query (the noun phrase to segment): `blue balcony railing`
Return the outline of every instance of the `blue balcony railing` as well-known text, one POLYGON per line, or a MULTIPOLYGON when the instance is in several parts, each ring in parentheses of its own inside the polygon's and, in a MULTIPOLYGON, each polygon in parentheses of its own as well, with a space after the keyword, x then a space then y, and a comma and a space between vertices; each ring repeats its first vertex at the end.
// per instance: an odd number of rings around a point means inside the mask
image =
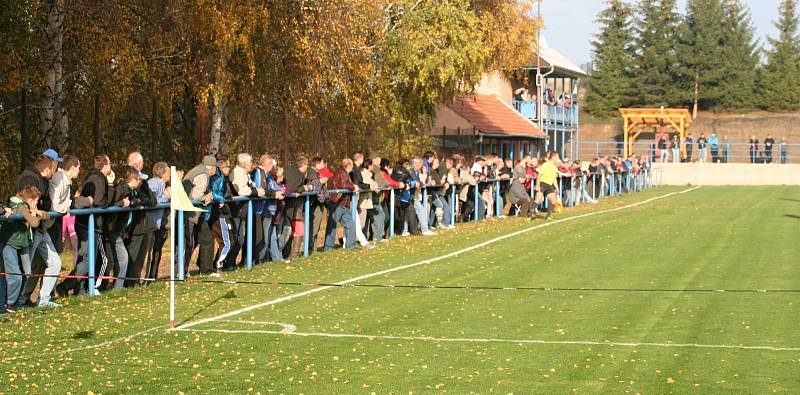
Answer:
MULTIPOLYGON (((579 106, 576 102, 568 107, 564 107, 560 105, 543 105, 543 121, 546 123, 562 125, 577 125, 579 118, 579 106)), ((535 101, 513 101, 513 107, 526 118, 534 120, 538 120, 538 103, 535 101)))

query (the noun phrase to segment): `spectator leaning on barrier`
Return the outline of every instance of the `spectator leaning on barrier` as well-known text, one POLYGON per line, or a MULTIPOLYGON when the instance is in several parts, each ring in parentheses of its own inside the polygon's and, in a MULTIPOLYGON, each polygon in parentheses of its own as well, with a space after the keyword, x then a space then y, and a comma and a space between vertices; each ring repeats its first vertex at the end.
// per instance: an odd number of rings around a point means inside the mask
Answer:
POLYGON ((285 173, 284 168, 276 165, 268 175, 268 190, 272 192, 276 199, 268 201, 265 209, 271 220, 269 231, 269 254, 271 261, 283 261, 285 256, 289 256, 289 252, 284 252, 289 242, 294 232, 292 221, 286 218, 285 197, 291 193, 289 190, 285 180, 285 173))
MULTIPOLYGON (((148 278, 157 278, 163 247, 166 241, 168 233, 168 226, 173 226, 173 224, 167 224, 167 218, 168 209, 161 209, 148 212, 151 221, 155 228, 151 253, 147 268, 144 275, 148 278)), ((162 204, 169 203, 171 196, 171 191, 168 184, 171 178, 171 172, 168 164, 164 162, 156 162, 153 167, 153 176, 147 180, 147 184, 156 201, 156 204, 162 204)))
POLYGON ((369 218, 371 223, 372 237, 376 242, 385 240, 386 219, 386 211, 384 210, 385 190, 390 186, 383 174, 381 164, 383 160, 380 156, 375 155, 370 160, 371 164, 368 169, 371 173, 370 177, 377 185, 379 190, 372 193, 372 200, 373 208, 369 212, 369 218))
POLYGON ((691 133, 689 133, 684 141, 684 142, 686 146, 686 162, 691 164, 692 160, 693 146, 694 141, 691 133))
MULTIPOLYGON (((237 196, 242 196, 251 198, 264 197, 274 197, 274 195, 268 194, 266 190, 257 186, 251 178, 250 174, 253 170, 253 159, 251 155, 246 153, 240 153, 237 157, 237 164, 233 171, 233 176, 232 183, 237 196)), ((230 270, 234 269, 236 265, 235 260, 239 252, 246 244, 246 240, 248 203, 244 202, 238 208, 238 212, 234 213, 233 222, 233 231, 235 235, 235 243, 232 251, 222 270, 230 270)), ((242 254, 241 265, 246 265, 246 255, 242 254)), ((253 221, 253 229, 256 229, 258 221, 253 221)), ((254 206, 255 202, 249 204, 254 206)))
MULTIPOLYGON (((124 240, 133 229, 135 215, 142 211, 130 211, 110 214, 105 222, 106 228, 105 237, 107 257, 112 259, 114 276, 127 278, 130 259, 124 240)), ((122 181, 114 188, 113 199, 113 205, 120 208, 137 207, 143 207, 144 203, 138 189, 142 183, 139 172, 135 168, 129 167, 122 174, 122 181)), ((113 289, 121 289, 127 280, 117 279, 113 283, 113 289)), ((101 271, 101 275, 106 275, 101 271)), ((133 277, 136 273, 131 273, 133 277)))
POLYGON ((752 135, 749 141, 749 151, 750 159, 751 163, 757 163, 758 157, 758 146, 759 142, 755 135, 752 135))
MULTIPOLYGON (((51 157, 62 160, 52 149, 45 152, 51 155, 38 156, 32 166, 25 169, 17 179, 15 185, 15 194, 25 187, 32 186, 38 189, 40 193, 38 201, 38 211, 47 212, 52 210, 52 201, 49 194, 49 181, 56 172, 58 162, 51 157)), ((36 261, 37 274, 44 273, 55 276, 60 272, 62 265, 61 259, 51 239, 48 229, 54 225, 54 220, 46 219, 33 228, 33 237, 31 247, 31 261, 36 261)), ((30 298, 35 286, 36 281, 23 278, 23 290, 18 301, 8 301, 23 305, 32 305, 30 298)), ((56 282, 55 277, 51 277, 42 283, 46 294, 43 298, 40 291, 40 307, 58 307, 58 305, 50 302, 50 295, 56 282)))
MULTIPOLYGON (((103 267, 107 264, 102 238, 104 230, 104 224, 105 214, 94 214, 94 234, 89 234, 88 221, 89 215, 83 215, 76 218, 76 232, 78 237, 80 258, 69 276, 86 276, 88 272, 89 258, 88 241, 90 236, 95 238, 95 249, 94 253, 96 266, 103 267)), ((110 159, 105 155, 98 155, 93 158, 93 169, 88 173, 80 192, 80 196, 90 200, 92 208, 105 208, 109 206, 109 201, 113 199, 110 185, 115 177, 111 168, 110 159)), ((57 287, 57 292, 65 297, 70 290, 80 295, 87 294, 87 280, 73 278, 64 279, 57 287)))
POLYGON ((780 146, 780 155, 781 157, 780 162, 781 164, 785 164, 787 163, 788 151, 788 145, 786 137, 782 137, 781 139, 780 146))
POLYGON ((525 218, 532 219, 535 215, 535 211, 532 205, 532 201, 528 193, 525 188, 525 184, 527 177, 526 167, 523 160, 513 168, 511 176, 512 176, 508 194, 509 202, 518 207, 518 215, 525 218))
POLYGON ((658 141, 657 145, 659 150, 660 158, 661 163, 665 163, 667 161, 669 154, 668 155, 667 144, 667 138, 666 136, 662 136, 658 141))
POLYGON ((719 163, 719 141, 718 137, 715 132, 712 132, 711 136, 709 138, 708 143, 710 147, 712 158, 712 163, 719 163))
POLYGON ((199 253, 197 263, 201 274, 210 274, 213 269, 214 252, 213 248, 214 240, 209 221, 210 217, 210 204, 212 200, 212 195, 210 189, 210 177, 217 172, 217 162, 215 156, 205 156, 201 163, 187 172, 183 180, 186 185, 190 187, 189 198, 196 201, 201 201, 206 211, 201 213, 193 212, 186 214, 187 220, 185 232, 186 243, 185 254, 185 269, 188 273, 189 265, 194 248, 199 244, 199 253))
POLYGON ((414 184, 414 191, 412 196, 414 212, 419 225, 421 234, 425 236, 431 236, 437 234, 429 229, 428 214, 423 197, 423 190, 427 184, 428 174, 423 165, 422 157, 415 157, 412 162, 411 178, 414 184))
MULTIPOLYGON (((265 209, 268 203, 266 200, 258 200, 252 203, 253 207, 253 237, 254 263, 261 263, 266 262, 269 258, 269 231, 272 217, 265 209)), ((269 174, 277 163, 270 154, 264 154, 259 157, 258 166, 252 170, 251 178, 257 187, 266 191, 270 191, 269 184, 269 174)))
POLYGON ((671 145, 672 151, 673 163, 680 163, 680 138, 678 134, 676 133, 673 137, 671 145))
MULTIPOLYGON (((128 277, 141 278, 143 270, 153 248, 154 240, 154 235, 156 228, 151 216, 145 211, 139 210, 129 214, 130 223, 124 235, 124 243, 129 255, 128 277)), ((144 167, 143 157, 137 150, 128 155, 128 165, 138 172, 140 182, 133 194, 138 201, 134 207, 154 207, 157 203, 156 199, 147 182, 150 177, 142 171, 144 167)), ((140 286, 139 280, 126 280, 125 287, 140 286)))
POLYGON ((233 196, 233 187, 228 177, 231 170, 230 162, 225 154, 217 154, 217 172, 210 179, 212 198, 211 216, 209 221, 215 238, 220 247, 215 256, 215 264, 211 277, 220 277, 219 271, 223 268, 224 264, 227 260, 227 256, 231 253, 233 245, 233 237, 231 221, 231 206, 236 203, 227 203, 233 196))
MULTIPOLYGON (((285 203, 286 209, 286 215, 291 223, 292 231, 292 236, 289 240, 290 246, 287 246, 288 254, 288 259, 294 259, 302 254, 303 250, 303 242, 304 198, 300 197, 287 198, 285 203)), ((285 183, 288 193, 293 194, 301 194, 311 190, 311 186, 306 184, 306 177, 309 165, 308 157, 302 156, 298 156, 294 161, 293 166, 286 167, 285 176, 285 183)))
POLYGON ((697 140, 697 144, 699 155, 699 159, 702 164, 706 161, 706 147, 708 142, 704 134, 705 133, 701 133, 697 140))
POLYGON ((4 313, 15 311, 15 305, 20 306, 21 292, 25 276, 31 274, 29 247, 33 239, 33 229, 41 225, 41 221, 49 219, 47 212, 38 210, 38 201, 41 195, 37 187, 30 185, 25 185, 9 200, 9 205, 13 213, 22 215, 24 220, 4 224, 0 232, 0 247, 3 259, 3 272, 8 273, 5 277, 7 288, 3 297, 4 301, 0 306, 4 313))
POLYGON ((765 140, 764 141, 764 148, 766 159, 766 163, 772 163, 773 155, 773 147, 775 143, 775 142, 771 134, 768 134, 765 140))
MULTIPOLYGON (((91 206, 91 198, 76 197, 73 202, 72 193, 72 180, 78 177, 80 170, 80 162, 76 157, 68 155, 63 158, 62 165, 50 180, 48 188, 53 210, 65 216, 62 221, 73 222, 74 218, 67 217, 70 207, 83 208, 91 206)), ((49 300, 57 282, 56 276, 60 273, 62 266, 61 260, 50 256, 51 251, 45 255, 36 253, 32 260, 32 274, 38 275, 45 274, 41 281, 38 303, 39 307, 59 307, 60 305, 49 300)), ((63 250, 63 222, 55 221, 48 232, 56 254, 63 250)), ((26 301, 31 300, 31 296, 35 288, 40 282, 39 278, 35 277, 26 280, 23 295, 26 301)), ((72 249, 76 261, 78 253, 76 244, 72 249)), ((72 247, 72 237, 70 237, 70 244, 72 247)))
MULTIPOLYGON (((345 237, 345 243, 343 247, 346 249, 351 249, 355 247, 356 236, 355 225, 351 213, 351 194, 338 192, 330 196, 330 201, 328 205, 329 215, 326 232, 325 247, 325 251, 335 248, 337 224, 344 225, 345 237)), ((354 165, 351 159, 346 158, 342 160, 341 166, 337 171, 334 176, 331 183, 333 189, 341 189, 356 192, 357 187, 351 180, 349 173, 353 170, 354 165)))
MULTIPOLYGON (((313 253, 316 249, 317 243, 317 237, 319 233, 324 213, 325 202, 327 197, 322 200, 313 197, 309 197, 309 201, 310 211, 309 215, 310 221, 309 249, 309 253, 313 253)), ((327 169, 327 165, 324 159, 320 157, 314 157, 311 160, 307 177, 307 184, 311 186, 311 191, 316 192, 318 196, 324 187, 327 192, 326 186, 328 177, 325 182, 320 182, 320 170, 327 169)))

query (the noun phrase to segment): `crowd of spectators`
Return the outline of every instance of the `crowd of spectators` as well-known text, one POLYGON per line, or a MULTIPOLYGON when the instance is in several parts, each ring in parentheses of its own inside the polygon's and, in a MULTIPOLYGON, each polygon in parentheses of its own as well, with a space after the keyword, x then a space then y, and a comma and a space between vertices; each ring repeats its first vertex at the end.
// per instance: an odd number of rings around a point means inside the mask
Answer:
MULTIPOLYGON (((585 166, 579 161, 560 160, 554 152, 542 161, 529 155, 513 161, 491 154, 469 160, 460 154, 442 158, 430 150, 423 155, 394 162, 380 156, 357 153, 337 161, 335 172, 324 158, 300 156, 280 165, 269 153, 255 158, 249 154, 206 156, 195 168, 176 170, 183 189, 204 211, 185 213, 184 225, 186 274, 192 260, 198 268, 197 274, 218 277, 241 266, 294 259, 304 253, 306 197, 310 198, 309 225, 310 254, 317 251, 317 237, 325 237, 320 248, 374 248, 390 234, 431 236, 440 230, 452 229, 456 222, 482 218, 490 221, 497 215, 516 215, 535 219, 540 208, 552 206, 544 202, 547 193, 574 204, 591 202, 612 191, 636 188, 614 173, 639 175, 651 166, 647 158, 598 157, 585 166), (537 180, 541 167, 555 168, 559 179, 544 194, 537 180), (252 229, 253 252, 250 263, 244 251, 248 228, 252 229), (252 198, 252 224, 248 224, 248 201, 234 197, 252 198), (328 223, 320 236, 323 221, 328 223)), ((133 151, 115 173, 108 155, 94 156, 79 186, 73 184, 83 170, 80 159, 48 149, 17 177, 13 195, 2 207, 4 215, 20 214, 24 219, 1 222, 0 243, 4 275, 0 277, 0 314, 25 306, 58 308, 57 298, 88 293, 90 238, 94 238, 97 276, 108 276, 114 279, 97 279, 95 292, 141 286, 157 277, 170 225, 168 210, 154 207, 171 201, 171 173, 169 164, 160 161, 152 165, 152 174, 146 174, 142 154, 133 151), (142 209, 95 213, 92 233, 88 215, 70 215, 70 209, 113 207, 142 209), (62 276, 61 252, 70 247, 74 264, 68 276, 62 276)))
MULTIPOLYGON (((728 163, 733 153, 732 144, 727 134, 720 139, 713 131, 708 138, 703 133, 695 140, 691 132, 683 141, 685 148, 685 156, 680 152, 681 143, 678 134, 674 134, 671 139, 665 132, 656 137, 653 157, 658 159, 663 163, 698 162, 703 163, 707 162, 710 151, 710 163, 728 163), (694 155, 696 149, 697 157, 694 155)), ((764 140, 762 147, 756 135, 752 135, 748 141, 747 158, 750 163, 773 163, 776 141, 769 133, 764 140)), ((777 148, 779 157, 778 162, 786 165, 788 158, 788 142, 786 137, 782 137, 777 148)))

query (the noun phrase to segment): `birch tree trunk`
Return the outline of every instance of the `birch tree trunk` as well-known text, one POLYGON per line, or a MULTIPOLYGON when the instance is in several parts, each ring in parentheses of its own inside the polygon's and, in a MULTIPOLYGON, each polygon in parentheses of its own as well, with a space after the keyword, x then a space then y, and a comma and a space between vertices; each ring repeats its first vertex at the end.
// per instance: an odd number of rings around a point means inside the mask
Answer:
POLYGON ((64 23, 65 13, 64 0, 52 0, 48 6, 46 34, 47 38, 47 45, 44 56, 45 74, 45 90, 43 96, 40 129, 48 145, 64 151, 68 150, 69 135, 65 96, 63 89, 64 81, 62 60, 63 56, 64 23))
POLYGON ((209 99, 211 111, 211 126, 209 134, 209 143, 207 149, 207 155, 215 155, 219 152, 227 152, 227 124, 228 102, 224 95, 211 94, 209 99))

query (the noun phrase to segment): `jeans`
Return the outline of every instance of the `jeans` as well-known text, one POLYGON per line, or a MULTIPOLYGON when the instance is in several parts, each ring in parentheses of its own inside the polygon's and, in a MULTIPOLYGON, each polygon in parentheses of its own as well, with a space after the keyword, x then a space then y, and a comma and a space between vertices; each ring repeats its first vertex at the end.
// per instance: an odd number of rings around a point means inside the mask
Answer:
POLYGON ((781 164, 786 164, 787 162, 788 151, 782 150, 781 153, 781 164))
POLYGON ((282 246, 279 240, 281 229, 281 225, 273 223, 272 218, 265 218, 265 221, 269 220, 268 235, 269 251, 270 259, 273 261, 281 261, 284 259, 283 255, 282 246))
MULTIPOLYGON (((129 258, 128 252, 125 246, 123 238, 119 235, 115 235, 111 234, 106 241, 108 248, 107 250, 113 258, 114 275, 117 277, 126 277, 128 268, 129 258)), ((117 278, 114 282, 113 289, 122 289, 126 280, 117 278)), ((97 275, 103 275, 101 272, 97 275)))
POLYGON ((421 229, 421 233, 425 233, 429 231, 428 213, 421 199, 414 199, 413 207, 416 214, 417 219, 421 229))
POLYGON ((700 148, 699 150, 699 154, 700 162, 706 162, 707 150, 704 148, 700 148))
MULTIPOLYGON (((10 245, 3 245, 2 254, 6 275, 7 288, 6 293, 6 304, 20 304, 24 303, 24 298, 21 292, 26 277, 21 274, 31 274, 31 262, 27 247, 19 250, 10 245)), ((2 306, 3 310, 6 307, 2 306)))
POLYGON ((375 202, 373 209, 369 213, 372 222, 371 225, 373 236, 373 241, 381 241, 385 236, 385 227, 386 215, 382 204, 375 202))
MULTIPOLYGON (((40 289, 38 302, 40 305, 49 302, 53 291, 57 282, 57 277, 60 273, 62 266, 62 262, 49 233, 40 228, 34 231, 34 238, 31 249, 32 253, 31 257, 33 274, 43 274, 46 276, 42 278, 42 285, 40 289)), ((29 300, 38 282, 38 278, 29 278, 25 280, 25 285, 23 291, 23 296, 25 300, 29 300)))
POLYGON ((665 163, 667 161, 669 154, 667 149, 661 149, 660 151, 660 155, 661 163, 665 163))
POLYGON ((355 247, 356 237, 355 224, 353 220, 350 208, 344 208, 336 204, 328 204, 329 216, 327 224, 325 242, 325 250, 327 251, 333 249, 336 243, 336 229, 338 224, 342 224, 344 226, 345 234, 345 249, 351 249, 355 247))
POLYGON ((273 220, 273 216, 267 216, 265 212, 254 225, 259 224, 261 227, 261 234, 263 238, 263 242, 258 244, 259 248, 256 254, 256 262, 266 262, 271 256, 274 261, 276 256, 273 253, 271 243, 271 232, 274 231, 273 220))

